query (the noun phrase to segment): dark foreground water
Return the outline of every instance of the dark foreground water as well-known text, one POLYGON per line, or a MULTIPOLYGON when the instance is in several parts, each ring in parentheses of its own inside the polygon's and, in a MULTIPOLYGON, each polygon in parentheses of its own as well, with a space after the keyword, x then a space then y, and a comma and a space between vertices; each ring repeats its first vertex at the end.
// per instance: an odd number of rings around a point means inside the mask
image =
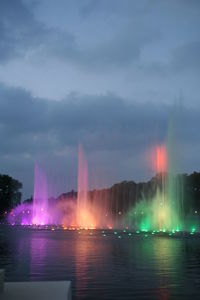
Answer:
POLYGON ((200 299, 200 234, 189 237, 180 237, 156 236, 141 234, 133 234, 123 233, 119 239, 119 234, 97 231, 87 231, 80 233, 76 231, 42 230, 35 230, 19 228, 11 228, 0 226, 0 266, 6 269, 6 281, 63 280, 71 280, 73 288, 73 299, 91 299, 95 300, 102 299, 159 299, 163 300, 172 299, 200 299))

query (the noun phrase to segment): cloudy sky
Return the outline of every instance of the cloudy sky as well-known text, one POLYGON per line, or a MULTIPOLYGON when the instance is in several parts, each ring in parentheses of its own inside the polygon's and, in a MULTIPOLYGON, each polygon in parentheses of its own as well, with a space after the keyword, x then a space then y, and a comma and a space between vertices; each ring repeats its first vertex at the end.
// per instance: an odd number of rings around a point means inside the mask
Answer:
POLYGON ((0 0, 0 173, 5 173, 15 177, 23 182, 23 198, 31 196, 33 188, 33 168, 36 161, 46 170, 53 193, 59 193, 76 187, 77 167, 77 149, 80 142, 83 146, 88 159, 90 187, 104 187, 123 180, 145 180, 150 178, 153 174, 147 158, 154 144, 166 142, 168 135, 172 136, 178 171, 185 172, 199 171, 200 161, 200 79, 200 37, 199 33, 200 23, 200 0, 170 0, 166 1, 152 0, 0 0))

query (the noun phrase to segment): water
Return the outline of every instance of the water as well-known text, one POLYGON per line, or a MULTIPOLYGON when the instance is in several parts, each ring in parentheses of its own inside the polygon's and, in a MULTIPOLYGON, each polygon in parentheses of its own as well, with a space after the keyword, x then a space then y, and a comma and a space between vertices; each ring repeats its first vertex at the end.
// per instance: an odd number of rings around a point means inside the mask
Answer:
POLYGON ((67 195, 54 199, 48 199, 48 184, 44 172, 35 164, 34 191, 33 203, 23 203, 19 205, 10 212, 8 216, 8 220, 10 224, 35 225, 59 224, 67 227, 72 227, 89 229, 116 228, 130 228, 133 230, 161 230, 173 232, 174 231, 191 231, 194 226, 197 231, 200 224, 196 224, 195 218, 191 218, 190 211, 186 212, 183 201, 183 182, 182 177, 174 174, 174 167, 172 151, 170 146, 162 145, 156 146, 152 154, 151 163, 157 175, 144 185, 139 184, 130 186, 121 184, 115 185, 109 189, 88 191, 88 167, 86 158, 82 148, 79 144, 78 159, 78 172, 77 199, 71 198, 67 195))
MULTIPOLYGON (((157 145, 152 153, 151 162, 153 168, 156 174, 151 180, 145 184, 134 184, 130 185, 122 183, 107 189, 88 191, 88 167, 87 160, 81 145, 79 145, 78 158, 78 164, 77 197, 72 197, 67 194, 57 199, 48 199, 48 185, 45 174, 36 163, 35 170, 33 203, 22 203, 8 213, 8 222, 13 225, 17 224, 26 225, 49 225, 47 224, 61 225, 68 227, 90 229, 97 229, 128 228, 132 230, 141 230, 145 231, 154 230, 161 230, 170 232, 179 231, 198 231, 200 227, 195 215, 191 216, 192 207, 187 211, 184 206, 188 200, 184 203, 183 175, 175 175, 175 165, 172 153, 172 147, 168 141, 168 145, 157 145)), ((192 197, 189 201, 192 203, 192 197)))
POLYGON ((11 281, 58 280, 71 280, 73 288, 73 299, 108 299, 125 299, 190 299, 200 299, 200 234, 196 234, 189 237, 182 237, 154 236, 144 233, 128 235, 128 232, 108 231, 81 231, 47 230, 40 230, 26 229, 22 227, 11 228, 0 226, 0 267, 6 268, 6 280, 11 281))
POLYGON ((49 222, 49 216, 48 193, 47 182, 46 177, 42 171, 37 164, 35 164, 34 181, 34 192, 32 214, 32 224, 41 225, 48 224, 49 222))
POLYGON ((183 188, 181 177, 177 175, 175 177, 174 173, 172 161, 173 161, 170 146, 162 145, 156 147, 155 155, 153 157, 152 162, 157 175, 155 177, 155 183, 152 187, 154 191, 153 192, 153 196, 151 192, 145 194, 128 213, 129 223, 130 225, 130 221, 135 228, 139 228, 141 230, 149 230, 180 231, 180 230, 189 232, 190 228, 184 224, 182 210, 183 212, 182 201, 182 186, 183 188))
POLYGON ((83 149, 82 148, 80 144, 79 146, 78 161, 78 191, 76 214, 77 219, 76 220, 76 225, 77 227, 86 228, 96 228, 96 224, 93 205, 88 200, 88 170, 87 161, 84 155, 83 149))

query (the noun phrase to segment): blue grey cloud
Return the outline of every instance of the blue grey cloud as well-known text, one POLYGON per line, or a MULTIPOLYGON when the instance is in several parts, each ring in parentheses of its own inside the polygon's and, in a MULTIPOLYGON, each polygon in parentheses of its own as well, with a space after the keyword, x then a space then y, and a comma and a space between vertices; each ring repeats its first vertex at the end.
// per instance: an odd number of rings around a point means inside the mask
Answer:
MULTIPOLYGON (((189 144, 199 148, 199 111, 185 109, 178 106, 179 116, 177 120, 177 109, 173 106, 158 104, 154 102, 131 102, 112 94, 87 96, 89 95, 72 94, 60 101, 52 101, 34 98, 26 91, 16 88, 7 88, 1 84, 0 89, 0 137, 1 141, 0 156, 1 171, 7 168, 12 174, 16 168, 18 173, 22 174, 26 165, 29 170, 29 176, 22 177, 25 182, 31 177, 34 160, 41 161, 51 168, 59 168, 62 174, 67 173, 70 178, 70 173, 76 174, 77 149, 78 143, 82 143, 92 164, 91 170, 104 169, 111 177, 107 184, 111 184, 114 180, 118 180, 123 178, 130 179, 141 177, 148 173, 148 167, 145 163, 145 153, 156 143, 166 142, 169 119, 174 115, 177 125, 174 129, 177 141, 183 149, 189 144), (68 164, 71 168, 66 170, 68 164), (65 160, 66 166, 62 165, 65 160)), ((185 157, 189 157, 191 149, 186 150, 185 157)), ((75 175, 73 175, 73 186, 76 184, 75 175)), ((196 152, 196 162, 200 161, 196 152)))
POLYGON ((0 62, 3 63, 9 60, 19 56, 24 56, 32 47, 36 47, 40 46, 43 38, 46 34, 46 30, 43 25, 35 20, 32 13, 24 3, 20 0, 13 0, 9 1, 3 0, 0 3, 0 39, 1 37, 0 46, 0 62))
POLYGON ((113 32, 108 40, 104 41, 100 41, 92 45, 88 46, 86 41, 85 45, 79 43, 78 38, 74 33, 70 33, 67 29, 63 30, 56 28, 51 28, 36 19, 33 12, 27 4, 21 0, 13 1, 7 1, 3 0, 0 4, 1 17, 0 26, 0 34, 1 38, 0 51, 0 56, 1 62, 5 62, 18 56, 24 57, 31 53, 39 53, 43 60, 47 55, 54 56, 58 59, 72 61, 76 64, 82 65, 86 67, 106 67, 110 65, 114 66, 129 63, 134 60, 139 59, 141 51, 144 45, 148 44, 158 36, 158 32, 145 24, 141 23, 137 20, 131 20, 127 25, 123 25, 121 29, 117 32, 113 32))
POLYGON ((199 1, 193 0, 162 1, 156 0, 147 1, 93 0, 76 1, 72 0, 43 0, 39 1, 25 0, 0 0, 0 83, 0 137, 2 142, 0 146, 0 171, 18 177, 25 183, 25 196, 31 191, 33 165, 35 160, 43 163, 53 172, 61 174, 56 178, 67 178, 69 187, 74 187, 76 180, 77 154, 77 146, 80 141, 87 152, 91 174, 101 172, 101 178, 105 178, 107 186, 122 179, 141 179, 150 174, 144 158, 146 152, 154 143, 166 141, 167 137, 168 123, 171 118, 176 120, 174 129, 177 153, 183 156, 182 170, 193 171, 200 162, 198 155, 200 149, 199 136, 199 57, 200 49, 199 28, 200 24, 199 13, 199 1), (183 94, 183 105, 174 108, 173 101, 179 94, 183 94))
POLYGON ((192 41, 179 47, 174 50, 172 64, 174 69, 173 70, 180 72, 184 72, 191 71, 199 73, 200 69, 200 40, 198 41, 192 41))

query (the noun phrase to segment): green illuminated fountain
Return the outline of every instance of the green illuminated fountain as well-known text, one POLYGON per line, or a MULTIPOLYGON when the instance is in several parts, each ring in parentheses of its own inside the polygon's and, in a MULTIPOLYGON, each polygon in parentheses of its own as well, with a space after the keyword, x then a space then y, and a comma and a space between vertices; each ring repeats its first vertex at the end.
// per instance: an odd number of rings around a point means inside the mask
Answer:
POLYGON ((174 175, 173 170, 173 164, 170 158, 171 151, 169 142, 168 145, 160 145, 155 148, 154 155, 152 162, 157 175, 154 178, 155 184, 153 184, 153 196, 143 195, 142 199, 136 203, 135 207, 129 212, 129 218, 131 218, 133 227, 139 231, 166 232, 178 232, 184 230, 182 222, 183 215, 182 214, 183 209, 182 204, 182 179, 179 175, 174 175))

